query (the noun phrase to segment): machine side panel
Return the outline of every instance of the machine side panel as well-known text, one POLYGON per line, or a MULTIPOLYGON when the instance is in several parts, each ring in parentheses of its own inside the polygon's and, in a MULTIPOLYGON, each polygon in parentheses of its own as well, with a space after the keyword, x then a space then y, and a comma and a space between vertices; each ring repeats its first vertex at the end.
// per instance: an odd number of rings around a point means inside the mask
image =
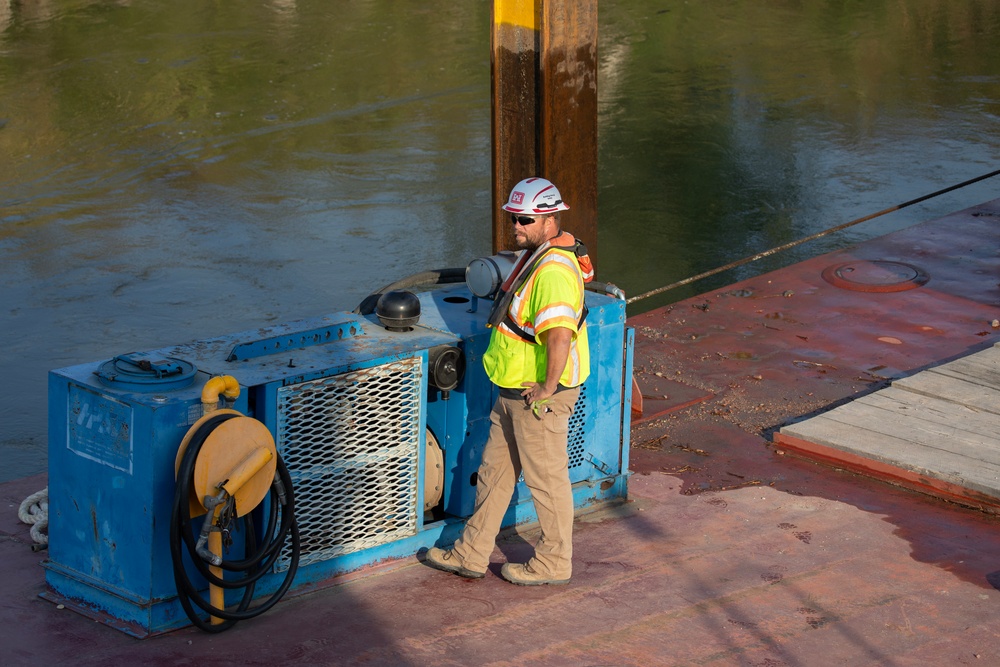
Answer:
POLYGON ((49 474, 54 483, 50 485, 50 572, 61 573, 49 582, 68 577, 108 590, 124 607, 110 612, 123 619, 142 615, 153 600, 176 594, 171 574, 167 532, 174 489, 173 472, 177 448, 199 406, 199 387, 153 395, 117 392, 94 381, 91 366, 53 371, 49 377, 49 474))
MULTIPOLYGON (((415 535, 421 524, 423 501, 421 491, 425 420, 424 415, 427 355, 423 351, 409 357, 384 359, 367 367, 331 370, 330 374, 277 388, 277 445, 289 471, 295 491, 296 519, 301 536, 301 567, 415 535)), ((281 571, 288 568, 287 557, 276 566, 281 571)))
POLYGON ((448 406, 448 430, 445 453, 445 512, 452 516, 466 517, 471 515, 475 501, 475 476, 482 458, 482 453, 489 432, 491 407, 496 398, 496 390, 487 377, 482 364, 482 356, 489 342, 490 332, 484 328, 463 341, 463 347, 466 357, 466 373, 461 387, 465 401, 463 406, 452 404, 448 406))
POLYGON ((591 344, 591 375, 586 384, 590 408, 595 417, 586 433, 587 450, 585 456, 586 479, 599 479, 622 473, 620 465, 622 443, 621 438, 621 390, 624 373, 624 337, 622 324, 624 320, 624 303, 617 300, 603 300, 593 308, 589 336, 591 344))

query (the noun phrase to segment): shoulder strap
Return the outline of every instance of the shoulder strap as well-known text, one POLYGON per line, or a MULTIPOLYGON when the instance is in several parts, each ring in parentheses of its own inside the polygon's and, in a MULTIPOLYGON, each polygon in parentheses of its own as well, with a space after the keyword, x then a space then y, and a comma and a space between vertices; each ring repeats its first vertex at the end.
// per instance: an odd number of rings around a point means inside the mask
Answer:
POLYGON ((494 327, 503 321, 513 298, 534 271, 541 260, 547 253, 550 248, 542 248, 535 251, 536 255, 527 262, 528 266, 522 269, 517 273, 510 276, 499 294, 495 299, 488 318, 487 326, 494 327))
MULTIPOLYGON (((525 342, 532 344, 537 344, 535 338, 529 334, 510 317, 509 308, 514 295, 525 283, 538 267, 542 260, 552 251, 572 252, 578 256, 585 256, 587 252, 586 247, 577 240, 575 246, 551 246, 539 255, 517 278, 505 292, 495 300, 488 319, 488 326, 494 327, 502 323, 525 342)), ((577 324, 578 328, 583 325, 589 312, 586 302, 585 292, 583 296, 582 314, 577 324)))

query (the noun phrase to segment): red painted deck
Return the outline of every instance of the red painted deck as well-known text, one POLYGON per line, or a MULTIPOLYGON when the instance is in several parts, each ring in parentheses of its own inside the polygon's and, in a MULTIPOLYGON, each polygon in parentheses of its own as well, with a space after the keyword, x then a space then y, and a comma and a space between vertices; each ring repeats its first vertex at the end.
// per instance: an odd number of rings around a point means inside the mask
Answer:
POLYGON ((27 527, 16 523, 16 504, 46 483, 42 476, 0 486, 8 511, 0 522, 2 664, 301 665, 735 665, 779 667, 810 665, 1000 665, 1000 521, 995 517, 838 469, 782 454, 770 441, 775 430, 784 423, 878 388, 891 378, 984 348, 1000 339, 989 323, 1000 315, 1000 200, 632 318, 637 331, 636 377, 643 389, 645 414, 632 428, 631 501, 580 519, 577 529, 574 581, 566 587, 512 587, 497 576, 502 559, 524 559, 530 547, 516 534, 503 541, 487 578, 471 582, 429 569, 412 558, 353 577, 342 585, 284 600, 270 613, 214 637, 191 628, 141 642, 42 600, 44 554, 30 551, 27 527), (821 276, 826 268, 867 260, 895 261, 917 266, 931 278, 924 287, 898 292, 862 292, 834 286, 821 276))

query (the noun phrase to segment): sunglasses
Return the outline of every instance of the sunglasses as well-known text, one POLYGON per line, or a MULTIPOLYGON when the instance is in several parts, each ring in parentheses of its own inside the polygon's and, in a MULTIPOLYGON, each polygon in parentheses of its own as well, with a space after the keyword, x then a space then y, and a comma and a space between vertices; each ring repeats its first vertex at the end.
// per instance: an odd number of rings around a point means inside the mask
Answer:
POLYGON ((518 216, 512 213, 511 218, 511 223, 516 225, 519 224, 522 226, 526 226, 535 223, 538 219, 532 217, 526 216, 518 216))

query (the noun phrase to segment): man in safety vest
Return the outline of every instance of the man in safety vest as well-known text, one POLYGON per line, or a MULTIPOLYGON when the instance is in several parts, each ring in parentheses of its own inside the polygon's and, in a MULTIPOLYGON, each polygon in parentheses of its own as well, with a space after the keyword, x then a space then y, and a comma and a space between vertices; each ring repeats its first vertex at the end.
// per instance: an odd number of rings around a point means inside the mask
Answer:
POLYGON ((561 231, 559 212, 568 209, 555 186, 543 178, 528 178, 515 185, 503 209, 511 214, 517 245, 523 250, 494 303, 489 322, 493 329, 483 362, 487 375, 499 388, 499 396, 491 412, 491 428, 478 474, 475 508, 456 544, 449 550, 430 548, 424 560, 433 567, 469 578, 482 578, 487 570, 501 523, 519 477, 522 473, 532 496, 541 529, 533 557, 526 563, 504 563, 500 574, 511 583, 526 585, 569 583, 572 571, 573 496, 568 470, 567 436, 569 419, 583 383, 589 374, 589 349, 585 319, 584 282, 593 278, 593 270, 585 249, 569 233, 561 231))

